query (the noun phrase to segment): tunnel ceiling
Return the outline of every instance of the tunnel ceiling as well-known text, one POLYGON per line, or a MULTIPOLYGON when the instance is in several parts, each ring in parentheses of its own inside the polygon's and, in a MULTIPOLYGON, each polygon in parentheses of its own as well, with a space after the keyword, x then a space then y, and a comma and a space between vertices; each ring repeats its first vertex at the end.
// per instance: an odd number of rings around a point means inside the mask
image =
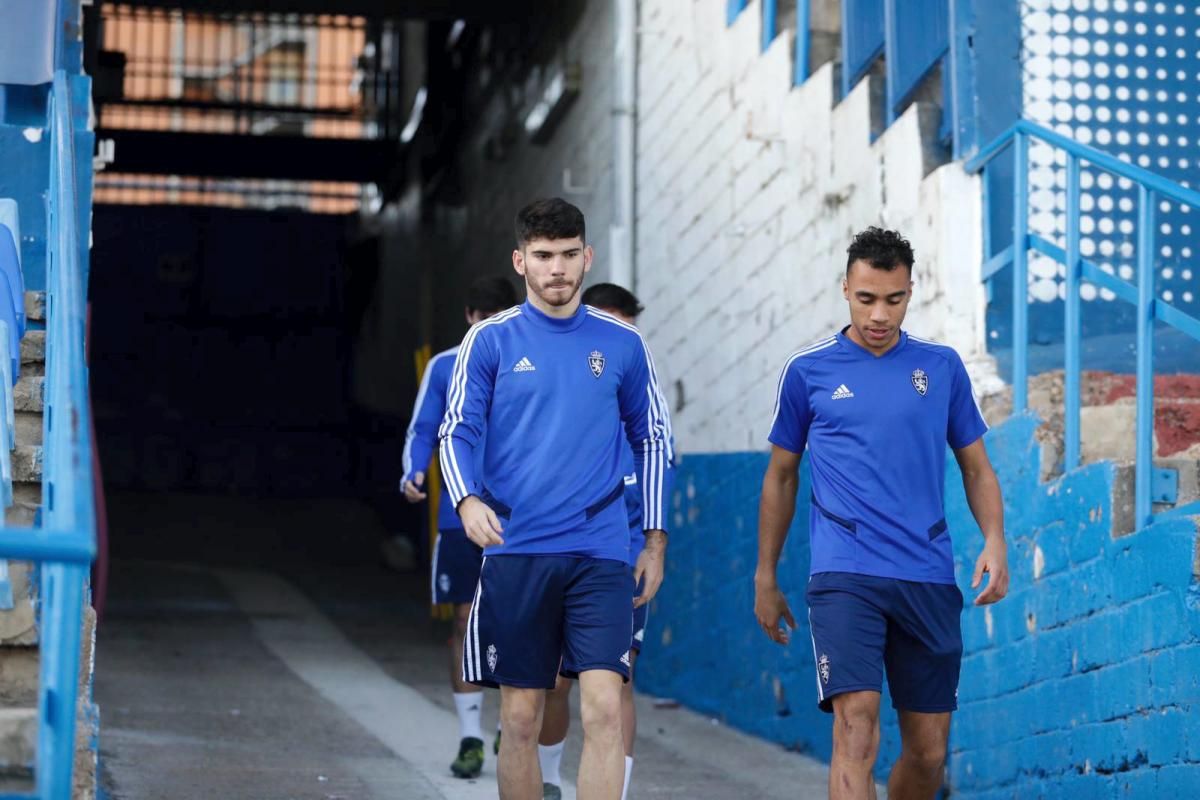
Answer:
POLYGON ((231 13, 263 12, 268 13, 332 14, 399 19, 494 21, 511 19, 534 4, 529 0, 230 0, 122 0, 122 5, 143 8, 167 8, 185 11, 231 13))

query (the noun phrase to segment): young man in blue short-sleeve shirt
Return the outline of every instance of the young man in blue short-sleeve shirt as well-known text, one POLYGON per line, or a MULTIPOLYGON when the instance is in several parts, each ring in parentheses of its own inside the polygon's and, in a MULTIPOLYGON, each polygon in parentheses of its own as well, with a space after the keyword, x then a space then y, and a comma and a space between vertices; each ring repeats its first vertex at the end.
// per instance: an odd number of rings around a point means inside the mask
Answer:
MULTIPOLYGON (((442 481, 438 512, 438 533, 431 560, 431 599, 434 604, 447 603, 454 605, 455 622, 448 644, 451 652, 451 683, 460 730, 459 751, 450 768, 454 776, 467 779, 479 777, 484 761, 481 721, 483 692, 462 679, 459 667, 468 614, 475 592, 482 560, 482 549, 468 539, 442 481)), ((438 430, 445 412, 448 387, 458 349, 457 345, 431 357, 424 371, 404 445, 401 491, 411 504, 426 500, 426 473, 438 444, 438 430)), ((516 305, 516 292, 511 282, 504 276, 485 276, 473 282, 467 291, 465 320, 472 325, 516 305)))
POLYGON ((898 233, 871 227, 857 235, 849 248, 843 290, 850 307, 851 325, 790 355, 782 372, 770 437, 772 449, 761 495, 755 614, 770 638, 784 644, 795 622, 777 582, 777 564, 794 512, 801 456, 809 453, 812 482, 810 521, 812 564, 807 593, 819 706, 835 717, 829 793, 835 800, 864 800, 876 796, 871 771, 877 754, 880 694, 885 673, 899 717, 903 750, 888 779, 888 797, 933 798, 940 787, 951 714, 956 708, 962 649, 960 618, 964 602, 955 580, 950 534, 943 510, 945 448, 949 444, 961 468, 968 502, 986 540, 970 585, 977 588, 986 572, 990 581, 973 603, 983 605, 1003 599, 1009 587, 1002 498, 981 437, 988 428, 976 404, 966 370, 954 349, 909 335, 901 327, 911 295, 912 248, 898 233))
POLYGON ((621 714, 621 685, 628 680, 633 608, 652 599, 662 580, 666 543, 665 523, 671 453, 668 412, 660 392, 651 356, 637 329, 580 302, 579 291, 592 260, 581 211, 562 199, 533 202, 518 213, 513 267, 526 281, 528 301, 471 328, 457 355, 440 436, 448 489, 468 537, 486 550, 463 649, 463 677, 471 683, 501 688, 500 797, 505 800, 540 797, 542 790, 536 748, 545 694, 559 673, 580 680, 584 745, 577 785, 580 800, 618 800, 624 772, 621 714), (625 502, 625 447, 630 446, 642 491, 645 546, 632 571, 628 562, 631 543, 625 502), (484 446, 483 469, 476 469, 473 452, 484 446), (636 580, 644 579, 644 593, 634 600, 636 580))

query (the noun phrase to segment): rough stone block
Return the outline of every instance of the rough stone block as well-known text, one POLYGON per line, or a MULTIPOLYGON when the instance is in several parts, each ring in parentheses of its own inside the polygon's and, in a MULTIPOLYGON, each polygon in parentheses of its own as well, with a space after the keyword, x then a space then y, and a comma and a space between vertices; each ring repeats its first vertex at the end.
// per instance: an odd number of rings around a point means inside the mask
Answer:
POLYGON ((23 375, 14 386, 14 409, 18 412, 32 412, 41 413, 44 407, 44 376, 32 375, 23 375))

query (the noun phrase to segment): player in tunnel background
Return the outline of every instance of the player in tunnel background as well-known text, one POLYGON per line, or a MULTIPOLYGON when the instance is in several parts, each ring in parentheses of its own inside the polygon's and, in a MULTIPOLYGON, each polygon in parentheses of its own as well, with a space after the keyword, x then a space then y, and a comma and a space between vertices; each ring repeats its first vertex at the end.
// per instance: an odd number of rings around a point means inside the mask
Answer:
MULTIPOLYGON (((475 778, 480 774, 484 759, 483 736, 480 721, 484 695, 482 691, 462 679, 460 665, 468 615, 478 580, 483 550, 467 538, 443 482, 438 517, 438 534, 431 559, 431 601, 435 604, 448 603, 454 606, 453 630, 448 642, 450 680, 460 727, 459 751, 451 766, 452 773, 461 778, 475 778)), ((437 447, 437 432, 446 408, 447 390, 458 345, 436 354, 426 366, 405 440, 401 489, 405 498, 412 504, 426 500, 425 483, 429 463, 437 447)), ((516 292, 511 281, 501 275, 478 278, 468 290, 464 315, 468 325, 474 325, 516 304, 516 292)), ((477 455, 482 459, 482 447, 477 455)))
MULTIPOLYGON (((561 796, 561 781, 560 770, 562 754, 569 723, 569 696, 573 682, 559 675, 555 689, 548 691, 538 749, 543 779, 543 800, 558 800, 561 796)), ((642 649, 649 605, 640 605, 634 609, 632 641, 630 651, 630 680, 622 688, 622 729, 625 751, 625 771, 622 800, 627 796, 632 774, 634 746, 636 738, 636 717, 633 688, 636 660, 642 649)), ((624 287, 610 283, 598 283, 583 291, 582 302, 612 315, 628 325, 635 325, 637 317, 644 309, 634 294, 624 287)), ((626 454, 625 502, 629 517, 631 544, 629 565, 634 566, 644 544, 641 491, 633 465, 633 454, 630 450, 626 454)), ((634 591, 639 596, 644 588, 639 584, 634 591)))

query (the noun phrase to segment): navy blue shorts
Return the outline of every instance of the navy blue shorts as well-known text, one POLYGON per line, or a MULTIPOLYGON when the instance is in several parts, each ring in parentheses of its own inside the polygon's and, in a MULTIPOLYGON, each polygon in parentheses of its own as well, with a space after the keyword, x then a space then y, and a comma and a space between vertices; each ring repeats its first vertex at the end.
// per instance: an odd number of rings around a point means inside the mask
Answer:
MULTIPOLYGON (((649 604, 633 609, 633 635, 631 647, 632 651, 639 653, 641 652, 647 620, 649 604)), ((642 594, 644 586, 644 581, 639 581, 635 589, 634 598, 638 597, 642 594)))
POLYGON ((840 572, 826 572, 813 575, 808 583, 807 597, 814 652, 819 706, 823 711, 832 712, 832 698, 843 693, 868 690, 880 692, 885 670, 895 709, 927 713, 955 711, 962 654, 961 617, 964 599, 956 585, 913 582, 840 572))
POLYGON ((440 530, 436 539, 431 562, 431 581, 432 599, 434 603, 466 604, 473 602, 483 557, 482 548, 470 541, 464 530, 459 529, 440 530))
POLYGON ((631 567, 617 560, 545 555, 500 555, 484 559, 464 641, 463 679, 476 685, 553 689, 558 674, 574 679, 584 671, 599 669, 614 671, 629 680, 633 584, 631 567))

